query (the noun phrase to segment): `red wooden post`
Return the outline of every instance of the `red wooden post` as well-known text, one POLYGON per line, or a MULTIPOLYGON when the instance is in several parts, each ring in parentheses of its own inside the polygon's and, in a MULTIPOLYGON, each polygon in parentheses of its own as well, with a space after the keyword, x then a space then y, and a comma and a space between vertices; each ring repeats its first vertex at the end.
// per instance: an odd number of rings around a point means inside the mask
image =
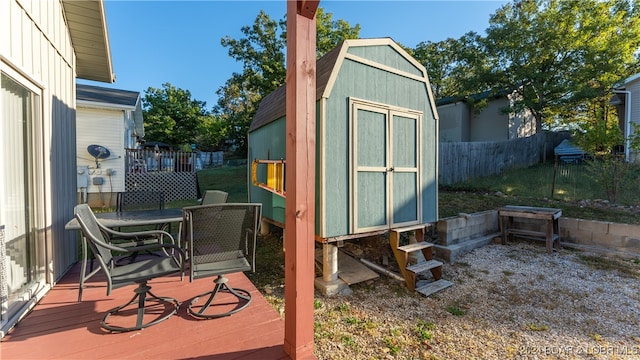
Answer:
POLYGON ((287 0, 287 66, 286 89, 286 156, 287 162, 286 177, 285 252, 285 327, 284 350, 293 359, 316 359, 313 353, 314 345, 313 312, 314 290, 314 247, 315 213, 315 140, 316 122, 315 116, 316 80, 316 22, 315 15, 319 1, 295 1, 287 0))

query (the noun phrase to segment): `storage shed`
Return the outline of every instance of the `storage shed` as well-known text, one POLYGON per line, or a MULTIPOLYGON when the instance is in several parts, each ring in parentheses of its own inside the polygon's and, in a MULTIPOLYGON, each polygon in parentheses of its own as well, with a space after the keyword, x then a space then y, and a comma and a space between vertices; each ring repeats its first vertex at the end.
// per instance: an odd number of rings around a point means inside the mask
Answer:
MULTIPOLYGON (((394 228, 413 226, 437 221, 438 117, 425 68, 390 38, 346 40, 317 61, 316 108, 316 210, 315 241, 333 246, 337 242, 386 232, 394 228)), ((264 222, 284 226, 284 208, 286 192, 283 175, 286 170, 285 147, 285 115, 286 87, 282 86, 263 98, 249 130, 249 158, 252 183, 249 190, 249 201, 262 203, 264 222)))

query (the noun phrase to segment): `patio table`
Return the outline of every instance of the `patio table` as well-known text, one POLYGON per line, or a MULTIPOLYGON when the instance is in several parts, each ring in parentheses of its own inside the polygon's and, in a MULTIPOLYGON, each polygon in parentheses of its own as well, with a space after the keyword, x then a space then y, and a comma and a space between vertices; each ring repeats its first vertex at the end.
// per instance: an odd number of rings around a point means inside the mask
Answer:
MULTIPOLYGON (((182 221, 182 208, 167 208, 165 209, 143 210, 118 212, 96 213, 95 215, 99 222, 103 225, 110 228, 135 226, 154 225, 168 223, 176 223, 182 221)), ((75 217, 65 225, 65 230, 80 230, 80 225, 75 217)))
MULTIPOLYGON (((98 221, 106 227, 112 228, 153 225, 171 223, 180 223, 179 229, 181 229, 182 217, 182 208, 168 208, 164 209, 143 210, 118 212, 96 213, 95 215, 98 221)), ((80 302, 82 298, 82 292, 85 282, 99 271, 100 267, 94 269, 88 274, 86 274, 86 266, 88 254, 86 239, 82 235, 82 257, 78 301, 80 302)), ((65 230, 81 230, 80 225, 75 217, 65 224, 65 230)), ((180 245, 180 240, 178 235, 177 244, 180 245)))

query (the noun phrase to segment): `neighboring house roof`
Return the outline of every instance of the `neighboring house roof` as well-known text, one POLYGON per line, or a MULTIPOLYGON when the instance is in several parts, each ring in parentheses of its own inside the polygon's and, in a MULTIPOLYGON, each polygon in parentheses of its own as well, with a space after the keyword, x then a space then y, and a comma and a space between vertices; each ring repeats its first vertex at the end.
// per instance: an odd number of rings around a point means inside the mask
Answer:
POLYGON ((508 94, 508 91, 504 90, 494 94, 492 90, 488 90, 483 92, 475 94, 467 95, 462 95, 446 97, 436 100, 436 105, 438 106, 456 103, 457 102, 468 102, 470 99, 474 102, 480 101, 491 97, 495 98, 499 98, 508 94))
POLYGON ((143 116, 142 114, 140 94, 139 92, 94 86, 90 85, 76 84, 76 97, 77 105, 82 106, 100 108, 132 111, 135 123, 136 132, 140 138, 144 136, 143 116))
POLYGON ((95 103, 100 103, 109 105, 113 105, 131 110, 134 110, 140 100, 140 94, 139 92, 102 87, 89 85, 77 84, 76 89, 76 99, 80 101, 87 101, 95 103))
POLYGON ((619 85, 621 86, 619 87, 623 87, 628 84, 636 80, 640 79, 640 73, 638 73, 636 74, 631 76, 622 81, 619 85))
MULTIPOLYGON (((316 101, 322 98, 328 98, 330 94, 339 70, 339 65, 347 56, 347 50, 353 46, 384 45, 389 45, 412 62, 416 67, 422 69, 427 88, 430 91, 426 69, 390 38, 377 38, 375 39, 353 39, 344 41, 326 54, 316 61, 316 101)), ((249 129, 249 131, 259 128, 286 115, 286 85, 282 85, 262 99, 249 129)), ((431 103, 433 108, 435 114, 435 104, 431 103)))
POLYGON ((89 0, 85 1, 69 0, 62 0, 62 5, 64 9, 64 13, 76 57, 76 77, 84 79, 112 83, 115 81, 115 75, 113 69, 103 0, 89 0))

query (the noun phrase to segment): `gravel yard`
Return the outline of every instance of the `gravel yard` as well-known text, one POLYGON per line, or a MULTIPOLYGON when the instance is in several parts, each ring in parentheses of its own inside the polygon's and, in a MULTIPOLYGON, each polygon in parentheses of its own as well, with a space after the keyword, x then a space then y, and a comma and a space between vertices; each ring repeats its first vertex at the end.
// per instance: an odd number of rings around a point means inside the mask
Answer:
MULTIPOLYGON (((454 264, 445 264, 442 277, 453 282, 454 286, 428 297, 409 292, 400 282, 386 277, 352 286, 353 294, 328 298, 316 294, 315 309, 315 338, 316 354, 319 359, 631 359, 640 359, 640 259, 625 260, 565 248, 548 255, 543 244, 517 241, 505 245, 487 245, 463 256, 454 264)), ((282 304, 274 290, 270 297, 272 302, 282 304)))

